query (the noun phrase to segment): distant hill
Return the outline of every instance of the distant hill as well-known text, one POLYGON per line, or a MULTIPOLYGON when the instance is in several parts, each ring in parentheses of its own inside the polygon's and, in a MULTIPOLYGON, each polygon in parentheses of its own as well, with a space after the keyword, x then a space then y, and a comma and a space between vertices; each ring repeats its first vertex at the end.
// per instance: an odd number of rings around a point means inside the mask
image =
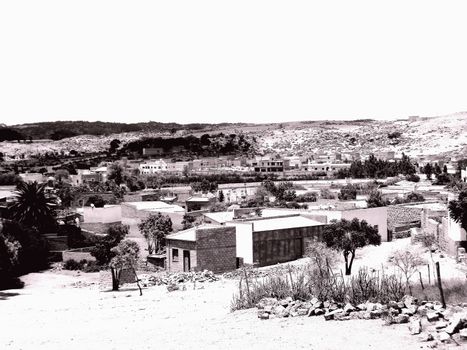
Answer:
MULTIPOLYGON (((196 131, 215 126, 215 128, 230 125, 229 123, 217 124, 208 124, 196 123, 188 124, 166 123, 155 122, 133 123, 90 122, 83 121, 58 121, 54 122, 44 122, 27 124, 13 125, 7 128, 17 131, 26 138, 32 137, 32 139, 50 139, 57 140, 65 138, 83 135, 95 135, 95 136, 116 134, 132 132, 175 132, 179 130, 185 130, 196 131)), ((238 124, 230 124, 233 125, 240 125, 238 124)))

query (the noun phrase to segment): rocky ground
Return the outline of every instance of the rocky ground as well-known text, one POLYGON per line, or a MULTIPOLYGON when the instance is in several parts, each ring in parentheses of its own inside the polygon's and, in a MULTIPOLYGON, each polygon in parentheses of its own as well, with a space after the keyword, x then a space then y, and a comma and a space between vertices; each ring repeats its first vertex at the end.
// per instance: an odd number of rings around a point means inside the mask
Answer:
MULTIPOLYGON (((256 308, 234 312, 230 311, 232 297, 238 285, 236 273, 220 277, 209 274, 198 274, 195 279, 175 277, 163 274, 156 278, 149 274, 141 275, 144 296, 140 296, 135 284, 126 285, 118 292, 109 291, 110 283, 109 277, 98 273, 84 273, 54 269, 41 273, 32 273, 22 278, 26 285, 24 289, 0 292, 0 349, 150 349, 162 347, 166 349, 220 349, 302 349, 420 349, 434 342, 422 342, 418 336, 411 335, 410 324, 386 323, 381 318, 373 319, 369 317, 360 317, 347 321, 326 320, 323 315, 315 317, 272 317, 266 320, 260 319, 256 308), (179 288, 166 288, 175 283, 179 288)), ((356 261, 356 267, 366 265, 379 267, 393 249, 408 244, 408 240, 400 240, 377 247, 368 247, 360 252, 356 261)), ((442 265, 446 278, 465 276, 450 259, 445 257, 442 265)), ((256 271, 259 277, 268 275, 268 269, 261 269, 256 271)), ((421 335, 429 331, 424 320, 421 335)), ((307 259, 301 259, 293 264, 305 264, 307 259)), ((456 345, 441 343, 438 348, 456 345)), ((438 314, 438 320, 433 323, 434 328, 442 318, 438 314)), ((373 312, 380 306, 371 305, 373 312)))

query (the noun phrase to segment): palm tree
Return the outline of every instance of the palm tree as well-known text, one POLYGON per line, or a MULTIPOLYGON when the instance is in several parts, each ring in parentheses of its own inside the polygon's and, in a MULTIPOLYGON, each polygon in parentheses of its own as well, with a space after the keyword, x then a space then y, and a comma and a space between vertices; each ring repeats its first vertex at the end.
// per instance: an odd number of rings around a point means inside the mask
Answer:
POLYGON ((48 228, 55 223, 54 214, 53 209, 54 205, 46 195, 45 192, 45 188, 46 184, 39 184, 36 182, 20 182, 17 186, 16 197, 14 202, 10 207, 12 219, 21 223, 29 227, 34 227, 41 231, 48 228))

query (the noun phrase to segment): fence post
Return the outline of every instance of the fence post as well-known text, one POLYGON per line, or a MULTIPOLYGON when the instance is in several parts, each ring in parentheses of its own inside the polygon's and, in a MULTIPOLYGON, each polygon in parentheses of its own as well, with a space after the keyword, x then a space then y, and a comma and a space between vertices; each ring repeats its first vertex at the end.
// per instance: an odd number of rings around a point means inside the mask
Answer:
POLYGON ((420 284, 421 284, 422 290, 424 290, 424 286, 422 278, 422 275, 420 271, 419 270, 419 274, 420 284))
POLYGON ((428 272, 428 281, 430 286, 431 284, 431 277, 430 272, 431 274, 430 269, 430 264, 427 264, 428 272))
POLYGON ((446 308, 446 304, 443 290, 442 285, 441 279, 440 266, 439 262, 436 262, 436 270, 438 283, 438 287, 440 292, 442 307, 445 308, 446 308))

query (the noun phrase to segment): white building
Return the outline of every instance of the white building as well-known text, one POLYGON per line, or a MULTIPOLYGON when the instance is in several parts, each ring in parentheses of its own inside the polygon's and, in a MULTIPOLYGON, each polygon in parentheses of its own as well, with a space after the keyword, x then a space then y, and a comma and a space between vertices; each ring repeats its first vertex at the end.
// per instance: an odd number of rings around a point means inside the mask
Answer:
POLYGON ((164 160, 160 159, 159 160, 148 162, 143 163, 139 165, 140 174, 152 174, 167 171, 168 167, 168 165, 164 160))

